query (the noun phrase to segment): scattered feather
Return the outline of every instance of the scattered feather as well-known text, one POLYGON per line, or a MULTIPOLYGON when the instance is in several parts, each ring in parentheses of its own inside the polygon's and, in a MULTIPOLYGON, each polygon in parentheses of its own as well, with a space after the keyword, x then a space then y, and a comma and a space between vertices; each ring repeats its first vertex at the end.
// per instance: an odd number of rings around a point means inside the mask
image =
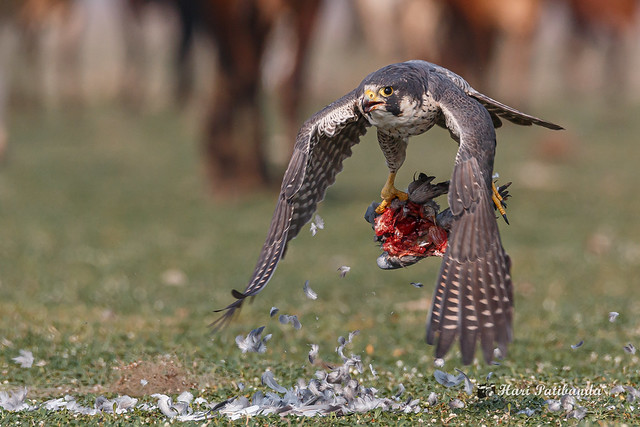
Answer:
POLYGON ((275 306, 270 309, 270 317, 274 317, 279 311, 279 309, 275 306))
POLYGON ((317 293, 312 290, 309 286, 309 280, 306 280, 303 289, 305 294, 308 298, 312 300, 316 300, 318 297, 317 293))
POLYGON ((465 374, 460 374, 456 376, 439 370, 434 370, 434 376, 437 382, 446 387, 451 387, 459 385, 465 378, 465 374))
POLYGON ((34 358, 32 352, 28 350, 19 350, 20 355, 12 359, 15 363, 19 364, 22 368, 31 368, 33 364, 34 360, 34 358))
POLYGON ((394 398, 399 398, 406 390, 405 386, 401 383, 398 386, 398 390, 394 396, 394 398))
POLYGON ((431 392, 428 397, 427 400, 428 407, 429 406, 434 406, 437 404, 438 400, 437 394, 435 392, 431 392))
POLYGON ((517 415, 521 415, 519 414, 525 415, 528 417, 530 417, 536 413, 536 411, 535 409, 531 409, 527 407, 527 408, 524 409, 517 412, 517 415))
POLYGON ((150 396, 158 399, 157 405, 160 410, 166 417, 170 419, 175 417, 179 415, 177 410, 173 408, 172 402, 170 397, 166 395, 157 393, 150 396))
POLYGON ((360 333, 360 331, 359 330, 355 330, 351 332, 350 332, 347 339, 346 344, 350 344, 352 342, 353 338, 359 335, 360 333))
POLYGON ((422 288, 423 286, 424 285, 420 282, 411 282, 411 286, 412 285, 417 288, 422 288))
POLYGON ((561 402, 555 399, 550 399, 545 402, 548 406, 548 410, 551 412, 556 412, 561 410, 562 406, 561 402))
POLYGON ((324 220, 317 214, 315 214, 314 220, 311 222, 310 229, 312 236, 315 236, 318 230, 320 230, 324 229, 324 220))
POLYGON ((286 393, 287 389, 279 385, 276 381, 272 372, 268 370, 263 373, 261 378, 262 384, 267 386, 273 390, 280 393, 286 393))
POLYGON ((636 353, 636 349, 634 345, 630 343, 623 347, 625 352, 626 352, 633 355, 634 354, 636 353))
POLYGON ((609 394, 613 395, 618 394, 626 390, 625 389, 623 386, 619 385, 617 385, 610 390, 609 394))
POLYGON ((263 326, 253 330, 248 334, 246 338, 241 335, 236 337, 236 342, 237 346, 241 349, 243 353, 249 352, 264 353, 266 352, 266 342, 273 336, 269 334, 262 338, 261 335, 265 327, 263 326))
POLYGON ((493 371, 492 371, 488 373, 486 377, 487 382, 489 380, 490 380, 494 373, 493 371))
POLYGON ((581 420, 586 416, 587 412, 586 408, 582 407, 583 406, 578 406, 577 408, 567 413, 566 419, 568 420, 569 419, 574 418, 578 420, 581 420))
POLYGON ((145 379, 140 379, 140 383, 143 387, 147 385, 148 383, 149 382, 145 379))
MULTIPOLYGON (((45 409, 52 411, 66 410, 70 413, 99 416, 103 413, 113 413, 120 414, 134 410, 161 413, 171 424, 175 421, 199 421, 211 419, 222 415, 231 420, 245 419, 257 415, 266 415, 273 414, 301 416, 323 416, 332 415, 341 416, 375 410, 393 412, 399 414, 416 414, 424 411, 419 399, 399 400, 405 391, 404 385, 399 385, 393 397, 380 397, 376 388, 363 385, 353 376, 355 371, 362 373, 363 369, 360 356, 356 355, 345 356, 345 346, 351 343, 359 331, 352 331, 347 338, 340 337, 337 351, 344 362, 328 370, 320 370, 308 381, 300 379, 287 389, 275 380, 273 371, 266 371, 262 376, 262 383, 268 387, 268 391, 257 390, 252 396, 240 396, 216 403, 200 397, 194 400, 194 395, 187 391, 175 397, 163 394, 152 395, 156 403, 146 403, 138 404, 137 400, 128 396, 119 396, 113 399, 98 395, 92 406, 84 406, 78 403, 74 397, 68 395, 63 398, 49 400, 36 406, 29 406, 25 401, 27 390, 21 389, 14 392, 0 392, 0 409, 9 411, 45 409)), ((246 338, 241 337, 242 347, 253 348, 265 345, 261 337, 264 327, 253 330, 246 338)), ((430 406, 437 403, 437 394, 431 393, 428 402, 430 406)), ((312 356, 318 352, 317 346, 312 345, 311 352, 312 356)), ((243 386, 238 382, 239 391, 243 392, 243 386)))
POLYGON ((338 270, 339 274, 341 278, 344 278, 351 268, 348 266, 344 266, 344 265, 338 268, 338 270))
MULTIPOLYGON (((494 347, 494 351, 493 353, 494 359, 502 359, 503 357, 503 355, 500 349, 496 347, 495 349, 494 347)), ((499 363, 494 363, 495 365, 499 365, 499 363)))
POLYGON ((374 369, 372 364, 369 364, 369 367, 372 374, 374 378, 377 378, 378 376, 376 370, 374 369))
POLYGON ((640 400, 640 391, 631 386, 626 386, 624 387, 628 394, 627 395, 627 402, 632 403, 637 400, 640 400))
MULTIPOLYGON (((134 409, 137 403, 137 399, 124 395, 111 400, 103 396, 98 396, 95 401, 94 406, 95 411, 99 412, 121 414, 134 409)), ((70 403, 73 400, 69 400, 66 405, 66 408, 69 409, 70 403)), ((78 405, 74 400, 71 406, 78 405)), ((69 399, 73 399, 70 395, 69 399)))
POLYGON ((580 341, 576 344, 571 345, 571 348, 575 350, 576 349, 580 348, 584 343, 584 341, 582 340, 580 341))
POLYGON ((456 372, 457 370, 461 376, 462 375, 464 378, 465 387, 465 391, 468 395, 472 395, 474 387, 473 383, 471 381, 467 375, 462 371, 456 368, 456 372))
POLYGON ((279 316, 279 322, 282 324, 286 324, 291 323, 296 330, 300 330, 302 326, 298 319, 296 315, 287 315, 283 314, 279 316))
POLYGON ((576 400, 574 396, 570 394, 566 394, 561 397, 560 402, 563 408, 567 411, 572 411, 576 403, 576 400))
POLYGON ((464 402, 456 398, 451 400, 448 405, 451 409, 457 409, 464 408, 465 406, 464 402))
POLYGON ((316 344, 311 344, 311 349, 308 354, 308 358, 311 364, 313 364, 318 356, 319 346, 316 344))
POLYGON ((14 391, 8 392, 0 391, 0 407, 7 411, 11 412, 24 410, 29 409, 29 405, 24 402, 27 394, 27 389, 23 387, 14 391))
POLYGON ((609 323, 610 321, 612 323, 616 321, 619 315, 619 313, 614 311, 610 312, 609 313, 609 323))

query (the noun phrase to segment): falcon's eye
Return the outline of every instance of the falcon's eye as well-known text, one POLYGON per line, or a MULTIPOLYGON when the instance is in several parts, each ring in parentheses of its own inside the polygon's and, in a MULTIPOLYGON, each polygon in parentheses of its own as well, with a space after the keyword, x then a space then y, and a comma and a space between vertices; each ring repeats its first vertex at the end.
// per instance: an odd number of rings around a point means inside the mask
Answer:
POLYGON ((380 94, 386 97, 392 95, 394 90, 393 89, 391 86, 386 86, 388 87, 381 88, 379 92, 380 92, 380 94))

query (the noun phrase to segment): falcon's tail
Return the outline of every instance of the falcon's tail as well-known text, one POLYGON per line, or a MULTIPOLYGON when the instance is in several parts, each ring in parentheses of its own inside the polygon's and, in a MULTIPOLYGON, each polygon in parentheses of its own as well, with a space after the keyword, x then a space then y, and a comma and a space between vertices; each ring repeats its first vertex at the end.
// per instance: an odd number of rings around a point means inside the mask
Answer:
POLYGON ((464 215, 453 223, 448 247, 443 260, 433 299, 427 327, 426 340, 428 344, 436 344, 435 358, 443 358, 459 335, 463 364, 470 364, 473 360, 477 340, 479 336, 484 357, 488 364, 492 361, 496 344, 502 355, 506 355, 508 343, 512 340, 513 287, 510 273, 511 263, 501 244, 497 224, 492 210, 484 197, 473 215, 464 215), (463 251, 481 244, 485 249, 481 251, 474 251, 474 256, 463 251))

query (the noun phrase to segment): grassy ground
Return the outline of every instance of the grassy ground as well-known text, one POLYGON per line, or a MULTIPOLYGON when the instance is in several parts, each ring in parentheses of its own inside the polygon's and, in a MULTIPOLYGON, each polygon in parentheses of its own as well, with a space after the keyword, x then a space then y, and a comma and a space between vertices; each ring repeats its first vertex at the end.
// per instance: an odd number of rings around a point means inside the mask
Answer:
MULTIPOLYGON (((140 117, 109 108, 42 114, 21 114, 12 119, 10 152, 0 175, 0 391, 29 387, 29 398, 39 402, 69 393, 90 405, 96 395, 138 394, 140 378, 163 378, 142 391, 142 400, 155 403, 151 392, 175 393, 185 388, 212 401, 261 390, 260 376, 268 367, 287 388, 299 377, 310 378, 317 368, 306 363, 310 343, 319 344, 322 358, 336 363, 336 338, 358 328, 361 332, 351 347, 378 370, 378 379, 366 372, 359 380, 389 397, 401 382, 410 394, 423 400, 434 390, 442 402, 424 414, 407 416, 376 412, 330 420, 337 424, 376 423, 561 423, 566 412, 547 412, 544 399, 561 397, 552 387, 604 387, 604 395, 583 398, 587 420, 634 421, 639 411, 620 397, 606 395, 617 384, 639 386, 639 358, 622 350, 627 343, 640 344, 638 287, 640 283, 640 199, 637 194, 640 122, 638 108, 605 110, 582 106, 548 108, 543 115, 570 129, 562 134, 507 125, 498 132, 499 147, 496 168, 504 179, 514 181, 509 213, 512 226, 501 225, 504 245, 512 257, 516 296, 515 338, 508 357, 500 367, 476 363, 465 370, 479 385, 490 371, 494 385, 529 391, 529 396, 502 395, 486 399, 468 396, 460 389, 446 389, 433 379, 433 349, 423 343, 424 326, 439 260, 427 260, 403 271, 382 272, 374 264, 379 251, 362 216, 368 204, 376 198, 385 175, 384 163, 372 133, 358 146, 319 211, 327 226, 313 238, 306 228, 294 242, 271 283, 227 330, 211 338, 207 326, 215 317, 211 310, 231 302, 230 288, 243 289, 263 242, 276 194, 267 192, 233 202, 216 202, 206 193, 196 136, 171 112, 140 117), (265 355, 241 354, 233 339, 262 324, 273 335, 265 355), (272 305, 289 314, 297 314, 303 325, 299 332, 268 317, 272 305), (35 365, 27 370, 12 361, 21 349, 33 351, 35 365), (301 289, 306 279, 320 297, 309 301, 301 289), (451 410, 446 403, 455 396, 466 402, 466 408, 451 410), (346 264, 352 269, 342 280, 336 270, 346 264), (615 324, 607 321, 610 310, 621 313, 615 324), (538 410, 530 417, 516 413, 526 407, 538 410), (248 386, 241 394, 236 387, 239 381, 248 386), (424 282, 420 290, 409 282, 424 282), (581 348, 570 348, 583 339, 581 348)), ((456 148, 444 131, 436 130, 411 142, 409 158, 397 182, 408 182, 415 171, 425 171, 447 180, 456 148)), ((105 415, 97 418, 45 413, 0 413, 0 423, 163 423, 161 414, 105 415)), ((457 349, 449 355, 444 371, 462 368, 457 349)), ((277 424, 278 416, 254 418, 257 424, 277 424)))

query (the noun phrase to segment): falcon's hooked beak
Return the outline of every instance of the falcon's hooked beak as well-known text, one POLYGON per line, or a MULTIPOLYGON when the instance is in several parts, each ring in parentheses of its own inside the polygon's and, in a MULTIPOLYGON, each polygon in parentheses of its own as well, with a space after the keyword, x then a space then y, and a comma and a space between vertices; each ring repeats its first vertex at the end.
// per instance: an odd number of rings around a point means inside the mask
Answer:
POLYGON ((362 109, 365 114, 367 114, 376 109, 380 106, 385 104, 385 101, 381 99, 379 95, 371 90, 366 90, 362 102, 362 109))

